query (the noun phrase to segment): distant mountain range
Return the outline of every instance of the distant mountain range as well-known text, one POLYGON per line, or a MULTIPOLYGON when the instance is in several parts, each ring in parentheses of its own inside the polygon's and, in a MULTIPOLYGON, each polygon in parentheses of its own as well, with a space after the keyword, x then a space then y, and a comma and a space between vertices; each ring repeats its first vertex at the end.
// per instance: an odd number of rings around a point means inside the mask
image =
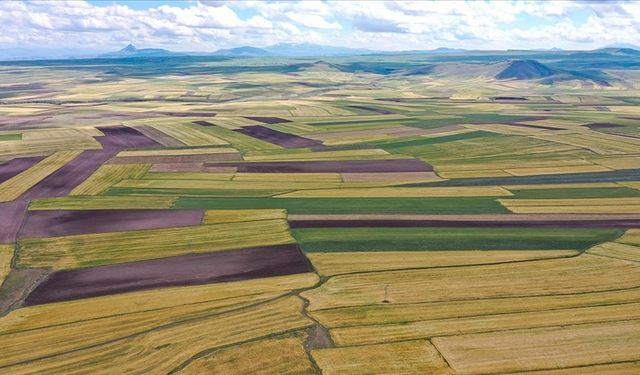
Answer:
POLYGON ((282 57, 341 56, 381 54, 431 53, 457 53, 466 51, 461 49, 439 48, 432 50, 418 50, 394 52, 378 51, 373 50, 330 46, 306 43, 297 44, 291 43, 281 43, 261 48, 248 46, 237 47, 229 49, 221 49, 211 53, 207 53, 175 52, 163 49, 150 48, 138 49, 132 43, 119 51, 103 54, 97 57, 104 58, 150 57, 178 56, 199 55, 213 55, 243 57, 282 57))

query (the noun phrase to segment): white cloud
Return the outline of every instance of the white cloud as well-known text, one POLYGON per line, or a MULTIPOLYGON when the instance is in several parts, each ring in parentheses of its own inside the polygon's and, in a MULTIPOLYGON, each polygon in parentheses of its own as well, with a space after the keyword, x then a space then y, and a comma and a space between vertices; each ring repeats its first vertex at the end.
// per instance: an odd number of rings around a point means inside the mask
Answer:
POLYGON ((178 7, 169 2, 165 5, 144 10, 134 10, 125 5, 109 4, 98 6, 79 0, 75 1, 0 1, 0 41, 4 46, 61 47, 96 47, 111 51, 130 41, 142 47, 158 46, 178 50, 197 50, 206 51, 242 45, 264 46, 281 42, 311 42, 374 49, 427 49, 441 46, 485 49, 562 47, 567 48, 593 48, 613 42, 640 43, 640 2, 626 1, 493 1, 350 1, 338 0, 316 1, 220 1, 206 0, 194 1, 187 7, 178 7))

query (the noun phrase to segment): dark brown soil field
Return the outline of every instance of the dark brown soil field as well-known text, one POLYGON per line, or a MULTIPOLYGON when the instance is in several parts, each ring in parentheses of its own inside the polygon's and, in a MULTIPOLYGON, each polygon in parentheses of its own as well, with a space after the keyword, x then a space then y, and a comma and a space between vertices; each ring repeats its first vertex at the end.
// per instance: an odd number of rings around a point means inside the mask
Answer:
POLYGON ((173 156, 169 155, 165 156, 142 156, 120 157, 114 158, 109 161, 108 164, 154 164, 171 163, 169 164, 178 163, 198 163, 220 161, 233 161, 242 160, 241 153, 216 153, 214 154, 203 154, 185 155, 173 156))
POLYGON ((581 125, 593 130, 603 129, 618 128, 623 127, 623 125, 621 125, 613 123, 588 123, 590 124, 581 125))
POLYGON ((195 226, 201 224, 204 213, 204 209, 190 209, 186 210, 68 210, 32 211, 28 212, 19 236, 21 238, 52 237, 92 233, 127 231, 176 227, 195 226))
POLYGON ((0 183, 1 183, 7 180, 24 171, 43 159, 43 156, 39 156, 35 157, 31 157, 17 158, 10 160, 3 164, 0 164, 0 183))
POLYGON ((389 114, 393 114, 394 112, 384 109, 375 107, 371 107, 358 105, 349 105, 348 107, 350 108, 363 110, 373 112, 378 114, 382 114, 386 115, 389 114))
POLYGON ((217 164, 205 163, 205 166, 233 166, 238 168, 238 172, 253 173, 350 173, 366 172, 369 173, 381 172, 406 172, 433 171, 432 166, 416 159, 400 159, 398 160, 358 160, 336 161, 313 161, 279 162, 262 162, 240 163, 219 163, 217 164))
POLYGON ((106 135, 96 138, 103 146, 103 150, 90 150, 82 152, 79 156, 64 166, 42 180, 22 195, 21 199, 28 199, 48 197, 57 197, 64 196, 85 180, 103 164, 114 156, 123 149, 161 147, 161 145, 134 129, 122 126, 108 127, 97 128, 106 135))
POLYGON ((248 119, 260 122, 267 124, 273 124, 284 123, 293 122, 290 120, 284 119, 276 117, 263 117, 245 116, 246 119, 248 119))
POLYGON ((524 127, 537 129, 548 130, 553 130, 551 131, 558 130, 566 130, 562 128, 561 128, 539 125, 524 124, 518 123, 502 123, 502 124, 511 126, 524 127))
POLYGON ((156 112, 166 116, 175 117, 213 117, 217 115, 217 113, 211 112, 156 112))
POLYGON ((74 188, 85 180, 104 163, 111 158, 115 154, 101 150, 90 150, 82 152, 79 156, 39 182, 21 196, 22 199, 28 199, 48 197, 58 197, 67 195, 74 188))
POLYGON ((207 127, 212 127, 216 125, 212 123, 207 121, 193 121, 193 125, 194 124, 207 127))
POLYGON ((323 147, 323 144, 319 141, 290 134, 271 129, 260 125, 249 126, 238 129, 234 131, 259 139, 287 148, 311 148, 318 149, 323 147))
POLYGON ((97 127, 105 136, 101 137, 97 137, 97 140, 102 144, 104 152, 118 152, 125 149, 148 148, 160 148, 162 145, 146 136, 138 131, 132 128, 124 126, 116 126, 112 127, 97 127))
POLYGON ((32 292, 25 300, 25 305, 33 305, 149 289, 173 286, 194 285, 311 272, 312 268, 308 260, 295 244, 234 250, 204 254, 196 254, 82 269, 55 272, 32 292))
POLYGON ((29 202, 25 200, 18 200, 12 202, 0 203, 0 243, 10 243, 15 242, 17 233, 22 222, 29 202))

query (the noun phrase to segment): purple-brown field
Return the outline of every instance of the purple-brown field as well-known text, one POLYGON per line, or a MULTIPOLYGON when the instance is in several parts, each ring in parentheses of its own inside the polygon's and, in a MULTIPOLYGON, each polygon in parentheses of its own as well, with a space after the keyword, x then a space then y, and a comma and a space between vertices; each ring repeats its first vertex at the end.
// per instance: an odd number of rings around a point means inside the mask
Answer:
POLYGON ((32 157, 16 158, 8 161, 0 165, 0 183, 5 181, 26 170, 44 158, 43 156, 35 156, 37 157, 32 157))
POLYGON ((19 200, 0 204, 0 243, 10 243, 15 242, 17 233, 19 229, 26 211, 29 202, 25 200, 19 200))
POLYGON ((291 120, 284 119, 277 117, 271 117, 251 116, 245 116, 244 118, 260 122, 267 124, 271 124, 286 123, 291 122, 291 120))
POLYGON ((130 210, 77 210, 28 211, 20 233, 19 238, 28 238, 51 237, 104 232, 112 232, 192 226, 199 225, 202 221, 204 209, 170 210, 130 210))
POLYGON ((391 114, 395 113, 393 112, 385 109, 374 107, 365 106, 359 105, 350 105, 349 108, 358 109, 385 115, 391 114))
POLYGON ((287 148, 311 148, 318 149, 323 147, 322 143, 318 141, 278 131, 259 125, 249 126, 234 130, 240 133, 256 138, 281 146, 287 148))
POLYGON ((59 301, 78 299, 162 287, 190 285, 250 279, 255 278, 311 272, 312 268, 308 260, 295 244, 233 250, 203 254, 195 254, 90 268, 55 272, 26 298, 24 305, 34 305, 59 301))
POLYGON ((221 163, 217 164, 205 163, 205 166, 233 166, 238 168, 238 172, 253 173, 329 173, 333 172, 338 173, 405 172, 434 171, 431 165, 416 159, 399 159, 395 160, 358 160, 336 161, 303 161, 281 162, 262 162, 240 163, 221 163))
POLYGON ((154 156, 135 156, 119 157, 109 160, 108 164, 158 164, 191 163, 198 163, 220 161, 235 161, 242 160, 241 154, 237 153, 215 153, 213 154, 176 155, 154 156))

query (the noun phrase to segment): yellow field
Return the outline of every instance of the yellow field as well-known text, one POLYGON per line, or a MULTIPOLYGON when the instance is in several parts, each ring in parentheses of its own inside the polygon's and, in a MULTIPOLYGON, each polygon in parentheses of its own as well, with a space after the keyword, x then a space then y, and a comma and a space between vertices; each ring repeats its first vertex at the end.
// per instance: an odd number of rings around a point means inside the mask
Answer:
POLYGON ((287 215, 286 210, 282 209, 249 209, 245 210, 206 210, 203 220, 203 224, 210 224, 227 223, 240 222, 255 221, 275 219, 286 219, 287 215))
POLYGON ((76 138, 60 138, 12 141, 4 141, 0 142, 0 157, 20 157, 42 155, 48 155, 54 152, 65 152, 71 150, 78 150, 101 149, 100 144, 94 138, 84 136, 76 138))
POLYGON ((59 269, 66 269, 165 257, 193 253, 220 251, 232 249, 274 245, 295 242, 289 232, 286 220, 279 219, 186 227, 125 232, 115 232, 20 240, 21 251, 19 255, 18 265, 22 267, 31 267, 44 266, 59 269))
POLYGON ((440 178, 433 172, 391 172, 389 173, 342 173, 341 175, 344 182, 375 183, 382 183, 386 185, 395 185, 408 183, 429 182, 440 180, 440 178))
POLYGON ((11 269, 11 263, 14 253, 15 245, 11 244, 0 244, 0 287, 4 280, 10 271, 11 269))
POLYGON ((423 252, 403 251, 375 252, 344 252, 308 253, 307 256, 320 274, 325 276, 345 273, 388 270, 412 268, 420 268, 495 263, 550 258, 566 257, 578 255, 579 252, 571 250, 542 250, 538 251, 532 250, 521 251, 513 250, 485 251, 470 251, 427 251, 423 252))
MULTIPOLYGON (((151 172, 146 173, 144 177, 145 179, 158 180, 164 179, 169 180, 209 180, 228 181, 232 179, 235 173, 231 172, 153 172, 154 168, 155 167, 151 167, 151 172)), ((157 166, 157 164, 153 166, 157 166)))
POLYGON ((164 209, 171 208, 176 201, 175 197, 152 196, 142 199, 136 196, 67 196, 69 197, 51 198, 45 198, 32 200, 29 207, 30 210, 81 210, 104 209, 164 209))
POLYGON ((579 198, 575 199, 499 199, 498 201, 511 211, 515 213, 523 214, 532 213, 576 213, 605 214, 609 213, 614 214, 629 214, 640 213, 640 198, 579 198))
POLYGON ((447 358, 448 362, 457 374, 475 374, 512 372, 582 366, 623 361, 640 361, 640 353, 637 349, 637 344, 640 340, 640 320, 625 321, 564 326, 490 333, 475 334, 438 338, 432 340, 436 348, 447 358))
POLYGON ((417 270, 395 271, 336 276, 330 279, 320 287, 301 294, 310 300, 309 310, 316 310, 334 307, 379 304, 386 300, 392 303, 410 303, 446 301, 454 298, 459 299, 515 297, 602 291, 613 288, 630 288, 640 286, 640 264, 616 259, 596 256, 583 255, 579 257, 564 259, 553 259, 519 263, 417 270))
POLYGON ((312 374, 316 373, 303 347, 307 335, 301 332, 295 332, 289 335, 279 336, 245 343, 215 351, 203 357, 195 359, 178 373, 188 375, 211 374, 252 374, 261 375, 284 374, 312 374))
POLYGON ((247 161, 302 161, 307 160, 312 161, 347 160, 358 160, 362 159, 373 160, 398 159, 407 158, 402 156, 391 154, 381 149, 365 149, 361 150, 322 151, 314 152, 304 152, 287 150, 284 152, 274 153, 249 153, 243 158, 247 161))
MULTIPOLYGON (((150 179, 124 180, 114 185, 114 187, 127 188, 145 188, 168 189, 194 189, 241 190, 271 190, 275 192, 284 192, 296 189, 322 189, 338 188, 345 185, 343 182, 321 181, 314 181, 292 180, 286 182, 269 180, 254 180, 244 179, 227 181, 217 180, 170 180, 166 179, 156 180, 150 179)), ((344 189, 336 189, 341 191, 344 189)))
POLYGON ((507 190, 497 186, 481 186, 479 187, 409 187, 405 188, 399 187, 377 188, 350 188, 314 190, 297 191, 279 195, 276 197, 297 198, 317 198, 350 197, 354 198, 361 197, 375 198, 404 197, 481 197, 504 196, 513 195, 507 190))
POLYGON ((194 155, 200 155, 224 153, 235 153, 239 152, 235 148, 225 147, 212 148, 199 148, 177 149, 168 149, 146 150, 132 150, 119 152, 116 156, 119 157, 133 157, 156 156, 171 156, 194 155))
MULTIPOLYGON (((43 353, 36 354, 21 350, 22 354, 33 357, 29 362, 19 364, 20 360, 12 356, 3 356, 2 360, 5 365, 4 371, 14 374, 33 373, 63 373, 76 372, 107 373, 116 368, 121 372, 152 373, 167 373, 185 364, 195 355, 203 351, 307 327, 313 322, 301 315, 302 301, 296 297, 284 297, 272 301, 224 313, 212 313, 171 324, 158 325, 153 328, 131 335, 122 336, 117 339, 73 350, 61 349, 56 346, 40 346, 45 350, 58 352, 54 355, 43 353)), ((29 345, 31 341, 28 333, 23 333, 27 336, 21 338, 19 333, 12 336, 13 345, 4 337, 0 345, 10 347, 29 345)), ((93 331, 91 325, 96 323, 89 322, 89 326, 79 327, 77 334, 81 331, 80 339, 87 339, 86 333, 93 331)), ((46 335, 59 342, 65 342, 64 336, 46 335)), ((110 329, 122 326, 118 324, 110 329)))
POLYGON ((5 202, 14 200, 35 185, 40 181, 59 169, 82 153, 82 151, 61 151, 51 155, 37 163, 30 168, 0 184, 0 202, 5 202))
POLYGON ((229 143, 201 129, 196 125, 188 123, 180 124, 170 123, 159 123, 155 122, 149 125, 174 138, 189 146, 227 145, 229 143))
POLYGON ((343 346, 372 344, 393 341, 398 341, 476 333, 509 330, 592 323, 616 320, 623 320, 640 319, 640 303, 629 303, 613 306, 600 306, 506 314, 502 313, 495 315, 485 315, 474 317, 443 319, 439 320, 426 320, 404 323, 336 328, 331 330, 331 334, 336 344, 343 346))
POLYGON ((96 195, 103 192, 115 184, 125 179, 142 178, 147 172, 152 165, 146 164, 104 164, 89 177, 71 191, 69 195, 73 196, 86 195, 96 195))
POLYGON ((426 374, 439 375, 452 374, 451 370, 433 346, 426 340, 415 341, 353 347, 321 349, 312 351, 312 355, 324 374, 330 375, 335 374, 417 374, 426 374))
POLYGON ((580 165, 578 166, 569 166, 547 167, 514 168, 510 169, 505 169, 505 172, 515 176, 525 176, 539 175, 560 174, 575 173, 598 172, 602 172, 611 171, 611 169, 598 165, 580 165))
POLYGON ((640 247, 621 243, 613 242, 607 242, 591 248, 587 251, 589 254, 593 254, 598 255, 620 259, 623 259, 633 261, 640 262, 640 247))
POLYGON ((353 306, 326 309, 313 311, 311 315, 328 328, 380 326, 416 322, 427 320, 449 319, 532 312, 542 312, 563 309, 597 306, 611 306, 628 303, 640 303, 640 288, 634 288, 623 290, 614 290, 608 291, 592 292, 573 294, 547 295, 514 298, 508 297, 458 300, 455 295, 449 300, 434 302, 420 302, 408 304, 384 304, 353 306))

